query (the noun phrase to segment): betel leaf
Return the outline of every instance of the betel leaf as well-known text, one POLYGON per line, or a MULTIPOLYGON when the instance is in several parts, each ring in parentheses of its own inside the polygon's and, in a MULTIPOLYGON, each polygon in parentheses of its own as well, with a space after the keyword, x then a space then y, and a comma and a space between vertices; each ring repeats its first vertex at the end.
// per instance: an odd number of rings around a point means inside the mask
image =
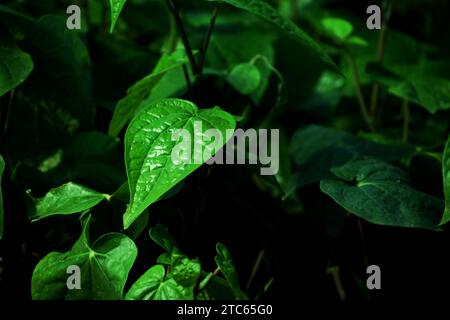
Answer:
POLYGON ((111 233, 103 235, 91 245, 89 241, 89 228, 90 216, 85 221, 80 238, 69 251, 64 253, 56 252, 50 253, 39 262, 32 275, 32 298, 36 300, 52 300, 56 299, 79 300, 118 300, 123 299, 123 289, 130 270, 137 256, 137 248, 133 241, 121 233, 111 233), (81 289, 68 289, 69 275, 66 270, 71 266, 78 266, 80 270, 81 289))
POLYGON ((387 163, 368 158, 351 161, 339 167, 332 168, 331 171, 336 175, 335 179, 321 180, 320 189, 347 210, 361 218, 375 224, 404 227, 412 227, 436 230, 445 205, 442 200, 416 190, 409 186, 407 176, 403 170, 387 163))
POLYGON ((450 138, 449 138, 446 144, 442 159, 442 166, 443 180, 445 199, 445 210, 442 219, 441 218, 440 225, 445 224, 450 221, 450 138))
POLYGON ((244 95, 248 95, 254 92, 258 87, 260 83, 261 79, 261 75, 259 69, 254 65, 250 63, 243 63, 235 66, 228 75, 227 80, 236 90, 244 95))
POLYGON ((0 97, 6 93, 19 85, 26 79, 33 69, 33 62, 29 54, 23 51, 15 45, 14 41, 10 38, 8 34, 4 34, 0 25, 0 97))
POLYGON ((346 20, 339 18, 334 18, 328 17, 330 18, 324 18, 321 22, 323 27, 327 33, 339 39, 343 40, 347 38, 351 35, 353 31, 353 27, 351 23, 346 20))
POLYGON ((298 168, 299 178, 297 182, 297 187, 301 187, 321 180, 330 176, 330 168, 339 166, 351 160, 361 156, 369 156, 388 162, 397 160, 411 156, 415 151, 415 147, 398 144, 383 144, 370 141, 339 130, 315 125, 311 125, 296 131, 290 143, 290 151, 295 164, 298 168))
POLYGON ((36 200, 35 210, 28 217, 34 221, 54 215, 67 215, 84 211, 93 207, 103 200, 109 198, 109 195, 101 193, 71 182, 69 182, 59 187, 52 189, 42 198, 36 200))
POLYGON ((270 67, 275 64, 275 51, 273 45, 275 38, 270 34, 259 32, 255 30, 248 30, 237 33, 235 32, 227 32, 218 30, 213 33, 207 53, 206 64, 207 67, 215 70, 226 71, 234 68, 236 65, 253 61, 260 74, 260 79, 258 87, 250 96, 256 105, 260 103, 267 89, 272 71, 270 67))
POLYGON ((245 294, 240 287, 239 280, 231 254, 227 248, 223 244, 219 243, 216 246, 216 250, 218 254, 215 258, 215 261, 220 270, 225 277, 233 291, 237 299, 242 300, 246 300, 249 298, 245 294))
POLYGON ((413 102, 423 107, 432 114, 439 110, 445 110, 450 109, 450 80, 430 75, 420 74, 415 74, 413 73, 408 76, 407 80, 389 88, 389 92, 395 95, 413 102))
POLYGON ((111 34, 113 32, 115 25, 124 6, 127 0, 109 0, 111 17, 110 30, 111 34))
POLYGON ((153 71, 148 75, 131 86, 127 92, 127 96, 120 100, 115 108, 114 113, 109 126, 109 134, 115 136, 119 134, 122 129, 133 116, 136 112, 143 101, 145 99, 149 96, 152 90, 163 77, 167 73, 175 69, 187 62, 187 59, 183 50, 178 50, 170 54, 163 54, 153 71))
POLYGON ((299 40, 301 42, 308 48, 317 54, 321 60, 336 69, 338 69, 336 65, 320 46, 306 33, 293 22, 290 20, 282 16, 278 11, 265 1, 259 0, 207 0, 210 1, 222 1, 260 17, 280 27, 283 31, 299 40))
POLYGON ((137 219, 144 209, 157 200, 166 192, 199 167, 209 159, 198 161, 198 154, 203 155, 206 147, 214 152, 226 143, 226 130, 234 130, 236 123, 233 117, 226 112, 218 108, 200 110, 191 102, 179 99, 164 99, 144 106, 128 126, 125 137, 125 160, 130 190, 130 203, 123 219, 125 229, 129 227, 133 221, 137 219), (172 150, 179 144, 187 145, 191 152, 184 150, 181 163, 175 163, 172 158, 172 150), (204 132, 209 129, 214 129, 218 131, 222 138, 212 142, 208 141, 203 141, 202 137, 204 132), (184 129, 189 133, 189 137, 179 136, 177 140, 173 139, 173 135, 179 129, 184 129), (194 132, 195 124, 201 124, 202 132, 194 132), (185 138, 190 140, 192 141, 184 141, 185 138))
POLYGON ((5 163, 2 156, 0 154, 0 241, 2 238, 3 234, 4 222, 3 201, 2 190, 1 186, 2 178, 5 166, 5 163))
POLYGON ((200 265, 197 261, 193 260, 185 259, 174 265, 174 268, 171 273, 167 274, 163 265, 156 265, 151 268, 134 283, 124 298, 127 300, 193 300, 194 296, 193 289, 196 282, 200 275, 201 270, 200 265))
POLYGON ((150 229, 149 234, 152 240, 160 246, 169 253, 171 254, 174 250, 178 251, 176 242, 175 241, 171 235, 166 227, 160 224, 156 225, 150 229))
POLYGON ((420 66, 412 65, 392 67, 388 68, 382 65, 376 64, 368 64, 366 71, 372 79, 388 87, 390 93, 394 95, 412 102, 424 108, 429 112, 433 114, 439 110, 445 110, 450 109, 450 80, 442 77, 431 74, 427 70, 420 66))

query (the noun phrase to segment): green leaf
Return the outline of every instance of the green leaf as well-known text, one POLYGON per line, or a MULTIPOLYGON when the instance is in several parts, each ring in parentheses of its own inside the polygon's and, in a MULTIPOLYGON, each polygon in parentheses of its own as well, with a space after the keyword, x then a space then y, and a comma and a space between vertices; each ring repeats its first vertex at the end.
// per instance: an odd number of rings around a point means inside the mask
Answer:
POLYGON ((290 146, 291 155, 295 163, 298 167, 299 178, 297 182, 297 187, 301 187, 321 180, 330 177, 330 168, 342 165, 349 161, 358 157, 365 156, 373 157, 388 162, 397 160, 411 156, 415 151, 415 147, 398 144, 383 144, 370 141, 339 130, 315 125, 311 125, 296 131, 291 141, 290 146))
POLYGON ((82 233, 79 239, 74 245, 70 251, 64 253, 54 252, 50 253, 39 262, 32 275, 32 298, 36 300, 64 299, 73 300, 118 300, 123 298, 123 289, 130 270, 137 256, 137 249, 133 241, 121 233, 113 233, 105 234, 91 245, 88 239, 89 217, 84 225, 82 233), (81 273, 81 289, 69 290, 67 286, 68 277, 67 268, 73 265, 79 266, 81 273))
POLYGON ((388 86, 390 93, 401 98, 405 99, 425 108, 429 112, 433 114, 437 111, 450 109, 450 80, 431 74, 422 66, 411 65, 387 68, 377 64, 368 64, 367 71, 372 79, 384 85, 388 86))
POLYGON ((105 199, 109 199, 109 195, 103 194, 77 184, 70 182, 51 190, 42 198, 38 199, 37 198, 35 211, 28 217, 34 221, 54 215, 67 215, 84 211, 93 207, 105 199))
POLYGON ((439 110, 446 110, 450 109, 450 80, 432 76, 433 75, 415 74, 413 73, 408 76, 407 80, 389 88, 389 92, 399 97, 404 98, 417 104, 425 108, 429 112, 433 114, 439 110))
POLYGON ((346 43, 352 45, 365 47, 369 46, 369 43, 364 39, 360 37, 356 36, 352 36, 346 40, 346 43))
POLYGON ((189 290, 189 297, 193 297, 193 290, 199 277, 201 273, 201 265, 199 261, 195 259, 190 259, 185 256, 178 256, 174 261, 171 267, 171 271, 170 275, 176 282, 185 288, 189 290))
POLYGON ((165 268, 161 265, 156 265, 150 269, 134 283, 125 297, 126 300, 183 300, 191 298, 189 292, 172 278, 164 279, 165 275, 165 268))
POLYGON ((351 23, 346 20, 338 18, 324 18, 321 22, 327 33, 336 38, 343 40, 350 36, 353 31, 353 27, 351 23))
POLYGON ((256 104, 260 104, 268 86, 270 77, 272 71, 270 67, 275 64, 275 51, 273 45, 274 37, 270 34, 259 32, 255 30, 247 30, 238 33, 232 32, 222 32, 218 30, 212 34, 210 45, 207 52, 206 67, 220 71, 227 71, 234 68, 238 64, 246 63, 253 60, 260 74, 260 79, 258 88, 252 93, 250 97, 256 104))
POLYGON ((148 75, 134 84, 128 89, 126 97, 119 101, 116 107, 108 130, 110 135, 117 136, 123 128, 134 115, 143 101, 145 99, 149 96, 153 89, 163 77, 167 73, 179 67, 187 62, 187 59, 183 50, 178 50, 171 54, 163 54, 153 71, 148 75))
POLYGON ((2 177, 4 171, 5 165, 5 163, 2 156, 0 154, 0 240, 2 239, 4 226, 4 215, 2 191, 1 185, 2 177))
POLYGON ((408 180, 404 171, 392 165, 373 159, 357 159, 341 166, 330 169, 338 177, 334 179, 321 180, 320 189, 340 205, 350 212, 372 223, 391 226, 424 228, 436 231, 444 206, 442 200, 423 193, 414 189, 407 184, 408 180))
POLYGON ((115 25, 124 6, 127 0, 109 0, 111 16, 110 33, 112 33, 114 29, 115 25))
POLYGON ((232 259, 231 254, 223 244, 219 243, 216 246, 216 250, 218 254, 215 258, 215 262, 230 285, 237 299, 242 300, 246 300, 249 298, 245 294, 240 288, 239 279, 232 259))
POLYGON ((156 225, 150 229, 149 234, 152 240, 160 246, 170 254, 172 254, 174 250, 178 251, 176 242, 175 241, 171 235, 166 227, 160 224, 156 225))
POLYGON ((214 152, 226 143, 225 139, 213 142, 199 141, 199 135, 194 140, 194 122, 201 123, 203 132, 209 129, 218 130, 224 138, 228 129, 234 130, 236 124, 234 118, 228 113, 217 108, 200 110, 192 103, 184 100, 176 99, 165 99, 145 106, 131 122, 125 136, 125 160, 130 190, 130 203, 124 216, 124 227, 128 228, 134 220, 138 218, 145 208, 156 201, 166 192, 202 165, 196 161, 192 153, 180 163, 175 164, 171 159, 173 148, 181 143, 191 146, 191 150, 199 149, 203 155, 206 147, 214 152), (183 141, 184 136, 175 141, 172 140, 172 135, 176 130, 185 128, 190 136, 190 141, 183 141))
POLYGON ((0 25, 0 97, 6 93, 19 85, 26 79, 33 69, 33 62, 29 54, 26 53, 16 46, 12 39, 10 39, 9 35, 3 33, 0 25))
POLYGON ((446 144, 442 159, 442 164, 443 182, 445 198, 445 209, 444 213, 440 222, 440 226, 441 225, 445 224, 450 221, 450 138, 449 138, 446 144))
POLYGON ((161 265, 157 265, 151 268, 134 283, 126 295, 125 300, 194 300, 194 294, 193 290, 201 272, 201 267, 199 262, 195 260, 191 260, 185 257, 180 257, 172 267, 171 273, 166 276, 165 268, 161 265))
POLYGON ((254 65, 249 63, 243 63, 234 67, 228 76, 227 81, 239 92, 244 95, 248 95, 254 92, 258 87, 260 83, 261 79, 261 75, 258 68, 254 65))
POLYGON ((225 2, 238 8, 246 11, 262 18, 280 27, 283 31, 297 39, 309 49, 319 56, 319 58, 329 65, 336 69, 338 69, 336 65, 320 46, 306 33, 294 23, 290 20, 284 17, 275 9, 265 1, 259 0, 207 0, 210 1, 216 1, 225 2))

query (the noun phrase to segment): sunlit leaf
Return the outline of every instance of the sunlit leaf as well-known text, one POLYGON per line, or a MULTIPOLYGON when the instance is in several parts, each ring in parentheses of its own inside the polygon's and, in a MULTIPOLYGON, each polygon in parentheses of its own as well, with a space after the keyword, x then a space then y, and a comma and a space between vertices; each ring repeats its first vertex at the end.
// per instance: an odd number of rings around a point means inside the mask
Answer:
POLYGON ((122 10, 127 0, 109 0, 111 16, 110 32, 112 33, 122 10))
POLYGON ((83 230, 79 239, 70 250, 64 253, 52 252, 42 259, 35 268, 32 278, 32 298, 36 300, 53 300, 57 299, 78 300, 123 300, 123 290, 130 270, 137 256, 137 249, 133 241, 121 233, 111 233, 103 235, 91 245, 89 239, 89 217, 84 224, 83 230), (67 284, 69 275, 66 270, 71 266, 78 266, 80 270, 81 288, 70 290, 67 284))
POLYGON ((36 200, 36 204, 35 211, 28 217, 34 221, 54 215, 67 215, 82 212, 93 207, 105 199, 109 199, 109 195, 103 194, 77 184, 70 182, 51 190, 42 198, 36 200))
MULTIPOLYGON (((125 159, 130 190, 130 203, 124 216, 124 227, 128 228, 134 220, 138 218, 142 211, 195 170, 202 164, 195 161, 193 152, 179 164, 175 164, 172 159, 172 149, 185 138, 181 137, 174 141, 171 136, 175 131, 184 128, 190 133, 191 141, 187 143, 193 146, 195 140, 202 155, 206 145, 212 144, 194 137, 194 122, 201 123, 203 132, 209 129, 218 130, 223 138, 227 136, 225 131, 235 129, 235 120, 231 115, 217 108, 200 110, 192 103, 184 100, 176 99, 165 99, 148 105, 143 108, 130 124, 127 130, 125 138, 125 159)), ((217 150, 227 141, 213 141, 212 150, 217 150)))

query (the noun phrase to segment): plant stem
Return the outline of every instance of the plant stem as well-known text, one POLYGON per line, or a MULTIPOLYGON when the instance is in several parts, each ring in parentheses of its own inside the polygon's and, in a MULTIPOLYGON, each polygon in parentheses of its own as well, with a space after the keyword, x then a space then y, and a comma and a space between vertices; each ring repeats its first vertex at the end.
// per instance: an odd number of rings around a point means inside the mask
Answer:
POLYGON ((196 76, 198 72, 198 69, 196 61, 191 47, 188 39, 187 34, 182 21, 179 10, 176 4, 176 0, 166 0, 169 9, 175 19, 176 24, 185 49, 187 55, 191 66, 192 72, 196 76))
POLYGON ((169 18, 169 34, 166 48, 165 48, 169 53, 173 53, 176 49, 178 40, 177 37, 177 25, 174 16, 170 13, 168 14, 169 18))
POLYGON ((246 286, 246 287, 247 292, 249 288, 261 265, 264 255, 265 253, 263 248, 259 253, 256 260, 254 265, 250 276, 246 286))
MULTIPOLYGON (((3 150, 6 144, 6 137, 8 128, 9 120, 11 115, 12 105, 13 103, 15 90, 13 89, 8 93, 9 94, 4 96, 5 98, 4 102, 5 100, 4 110, 0 110, 0 121, 1 119, 0 128, 1 132, 0 133, 0 146, 3 146, 1 151, 5 157, 5 150, 3 150)), ((0 108, 2 107, 0 104, 0 108)))
POLYGON ((182 67, 186 82, 187 86, 188 86, 189 92, 193 93, 192 92, 192 85, 187 68, 185 64, 183 64, 182 67))
POLYGON ((329 274, 333 277, 334 283, 340 299, 342 301, 346 300, 346 293, 344 288, 342 282, 340 275, 340 270, 339 266, 333 266, 328 268, 327 269, 327 274, 329 274))
MULTIPOLYGON (((379 36, 378 45, 377 51, 376 62, 381 63, 383 58, 384 53, 386 33, 389 14, 386 14, 385 16, 379 36)), ((380 88, 378 84, 374 84, 372 87, 370 113, 373 117, 375 115, 377 108, 379 93, 380 88)), ((385 0, 382 6, 384 10, 383 9, 383 13, 387 8, 387 1, 385 0)))
POLYGON ((409 128, 410 114, 409 101, 405 99, 403 99, 402 107, 403 121, 403 131, 402 140, 405 144, 406 143, 408 142, 409 134, 409 128))
POLYGON ((213 10, 209 26, 208 27, 207 33, 203 43, 200 59, 198 66, 198 73, 200 76, 203 70, 204 64, 206 57, 207 50, 209 45, 212 33, 212 32, 214 28, 218 13, 220 4, 216 4, 216 5, 213 10))
POLYGON ((360 109, 361 114, 364 120, 367 127, 370 131, 374 132, 375 130, 372 123, 372 119, 370 116, 362 93, 360 79, 356 64, 353 58, 349 52, 345 51, 344 52, 346 56, 347 56, 352 74, 355 90, 356 95, 360 109))
POLYGON ((368 257, 365 243, 365 239, 363 229, 362 223, 360 218, 357 218, 359 233, 361 241, 362 251, 364 259, 364 264, 367 271, 367 269, 369 265, 368 261, 368 257))
POLYGON ((203 290, 209 282, 213 277, 218 275, 220 271, 220 269, 219 268, 215 268, 217 269, 213 272, 208 274, 201 282, 199 286, 199 291, 203 290))

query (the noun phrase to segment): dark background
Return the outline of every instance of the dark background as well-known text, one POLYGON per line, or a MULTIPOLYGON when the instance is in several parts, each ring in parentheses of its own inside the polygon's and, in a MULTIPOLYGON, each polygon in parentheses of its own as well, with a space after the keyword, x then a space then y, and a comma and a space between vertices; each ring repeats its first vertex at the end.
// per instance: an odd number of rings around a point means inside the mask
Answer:
MULTIPOLYGON (((257 169, 245 166, 228 165, 211 167, 203 166, 186 180, 181 192, 152 206, 150 224, 162 223, 167 226, 187 255, 200 258, 206 271, 214 269, 215 244, 219 241, 225 243, 233 255, 244 291, 257 255, 264 249, 264 258, 257 274, 247 291, 250 297, 256 297, 270 278, 274 278, 273 284, 263 297, 264 301, 283 299, 303 301, 334 302, 339 300, 332 276, 326 273, 329 266, 340 266, 342 280, 348 299, 354 301, 393 301, 399 299, 428 299, 449 297, 450 277, 450 237, 448 233, 374 225, 361 220, 363 231, 363 240, 356 216, 349 216, 314 184, 296 191, 303 208, 301 213, 292 213, 268 192, 256 187, 254 179, 257 169), (365 253, 369 263, 381 266, 381 290, 368 292, 365 288, 365 253)), ((79 235, 78 217, 55 217, 34 224, 28 223, 25 190, 32 189, 34 196, 41 196, 68 178, 61 172, 45 176, 33 169, 36 162, 31 160, 16 168, 15 179, 11 179, 12 166, 8 166, 2 182, 5 213, 5 232, 0 244, 0 255, 3 259, 0 287, 2 299, 30 300, 31 275, 36 263, 49 252, 67 250, 79 235)), ((113 103, 123 97, 128 87, 147 73, 158 57, 158 52, 148 45, 162 33, 154 18, 146 23, 154 23, 154 28, 142 29, 128 39, 108 34, 101 25, 82 35, 92 60, 92 74, 95 120, 79 131, 97 130, 106 132, 112 113, 113 103), (116 52, 111 53, 108 48, 115 43, 119 43, 125 53, 120 60, 116 52)), ((448 36, 448 1, 402 1, 393 13, 390 22, 390 27, 404 32, 417 39, 437 46, 442 56, 450 56, 448 36), (432 21, 431 27, 425 28, 432 21)), ((440 165, 431 159, 419 157, 413 160, 410 169, 414 183, 431 194, 443 197, 440 165)), ((290 135, 299 126, 314 123, 332 123, 335 114, 316 113, 295 108, 300 103, 288 99, 288 109, 277 120, 290 135)), ((149 239, 147 231, 138 237, 139 258, 131 272, 127 287, 144 272, 160 253, 160 249, 149 239)), ((322 7, 345 16, 353 16, 363 27, 366 19, 365 8, 376 1, 337 1, 322 1, 322 7)), ((35 18, 48 13, 63 15, 68 1, 16 1, 16 7, 35 18)), ((204 106, 212 106, 218 102, 242 100, 235 92, 227 93, 211 85, 211 79, 206 79, 198 85, 205 88, 195 99, 204 106)), ((111 219, 113 209, 103 204, 96 208, 97 219, 93 222, 97 232, 120 229, 120 219, 111 219)), ((24 155, 13 152, 14 147, 23 143, 15 134, 4 134, 1 141, 2 155, 6 151, 12 164, 24 155)), ((352 118, 357 109, 353 100, 345 99, 337 115, 349 118, 351 131, 356 132, 361 125, 359 120, 352 118)), ((426 117, 439 118, 444 122, 450 119, 448 114, 431 115, 416 107, 413 126, 419 133, 427 130, 421 119, 426 117)), ((70 140, 55 136, 55 146, 43 146, 26 154, 27 159, 43 159, 47 151, 66 144, 70 140)), ((282 56, 284 43, 280 42, 276 62, 282 73, 288 69, 291 58, 282 56)), ((102 192, 113 192, 118 185, 91 182, 90 187, 103 187, 102 192)), ((131 4, 124 12, 124 19, 131 18, 140 8, 131 4)), ((29 133, 29 122, 9 124, 29 133)), ((123 152, 121 144, 118 150, 116 167, 123 171, 120 163, 123 152)), ((265 99, 272 102, 275 90, 272 82, 265 99)), ((203 4, 196 2, 186 6, 189 10, 203 9, 203 4)), ((26 115, 27 107, 23 101, 20 116, 26 115)), ((314 67, 307 66, 304 73, 315 73, 314 67)), ((8 104, 6 95, 0 99, 0 106, 8 104)), ((263 108, 256 112, 255 118, 267 111, 263 108)), ((395 127, 398 123, 391 119, 390 125, 395 127)), ((443 133, 434 143, 441 143, 443 133)), ((0 124, 6 119, 3 111, 0 124)), ((124 206, 118 203, 118 212, 124 206)), ((152 16, 164 18, 162 14, 152 16)))

